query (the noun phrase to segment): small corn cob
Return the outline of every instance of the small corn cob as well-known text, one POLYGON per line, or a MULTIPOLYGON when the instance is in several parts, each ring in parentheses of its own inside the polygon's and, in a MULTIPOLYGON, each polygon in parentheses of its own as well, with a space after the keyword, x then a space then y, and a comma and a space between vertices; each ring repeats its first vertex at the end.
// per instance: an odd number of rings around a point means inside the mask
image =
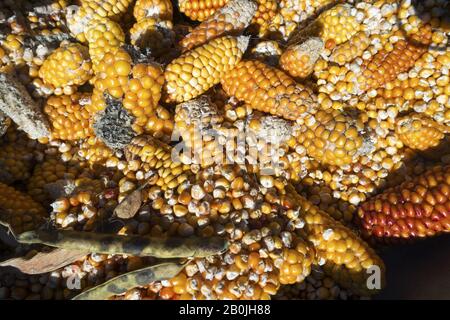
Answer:
POLYGON ((219 113, 218 109, 210 100, 206 95, 177 105, 174 118, 175 122, 175 131, 179 133, 187 147, 189 152, 188 159, 183 158, 182 161, 191 164, 199 164, 204 167, 212 165, 216 156, 223 151, 218 145, 218 143, 215 130, 222 124, 223 118, 219 113))
POLYGON ((430 42, 432 34, 430 25, 426 25, 411 37, 414 42, 404 39, 402 39, 395 43, 393 50, 389 52, 381 50, 371 59, 364 62, 362 66, 362 72, 360 77, 358 77, 358 83, 361 90, 377 89, 384 84, 395 79, 400 73, 408 71, 420 57, 423 54, 427 51, 427 46, 430 42))
POLYGON ((40 204, 36 202, 28 195, 2 183, 0 183, 0 221, 9 225, 16 234, 35 229, 43 222, 46 215, 46 211, 40 204))
POLYGON ((356 161, 361 154, 366 154, 375 148, 374 142, 369 139, 366 142, 361 132, 365 130, 362 124, 345 115, 340 110, 327 111, 319 110, 315 115, 315 121, 308 122, 300 131, 297 136, 298 144, 306 148, 306 153, 319 162, 324 164, 340 166, 350 164, 356 161))
POLYGON ((106 53, 110 52, 121 46, 125 43, 125 35, 119 24, 107 18, 101 18, 97 19, 94 19, 90 21, 86 28, 85 35, 87 41, 89 45, 89 52, 96 72, 99 63, 106 53))
POLYGON ((334 219, 297 193, 294 187, 289 184, 286 188, 287 193, 299 207, 300 215, 305 220, 305 226, 304 230, 305 236, 313 245, 316 252, 318 264, 323 264, 323 268, 341 285, 352 290, 356 293, 361 294, 375 294, 378 290, 372 290, 367 287, 367 280, 370 275, 368 271, 372 266, 378 267, 381 272, 381 283, 383 286, 384 280, 384 263, 369 246, 363 241, 352 231, 334 219))
POLYGON ((142 20, 146 18, 152 18, 164 20, 172 20, 173 12, 172 2, 169 0, 137 0, 133 10, 133 14, 137 21, 142 20))
POLYGON ((215 39, 208 43, 187 52, 178 58, 174 60, 167 66, 164 74, 166 81, 165 88, 169 101, 182 102, 187 101, 200 95, 205 92, 213 86, 219 83, 224 76, 229 73, 240 60, 248 45, 249 38, 244 36, 236 37, 227 36, 215 39))
POLYGON ((150 48, 151 52, 153 56, 160 56, 171 48, 175 41, 175 35, 173 31, 173 25, 171 21, 167 20, 162 20, 150 17, 142 19, 135 23, 130 30, 130 35, 131 43, 141 48, 150 48))
POLYGON ((411 114, 397 119, 396 133, 404 144, 406 146, 410 148, 423 151, 430 148, 437 146, 449 131, 448 127, 438 123, 429 117, 419 114, 411 114))
POLYGON ((338 45, 347 41, 355 34, 361 30, 361 24, 357 20, 354 12, 353 11, 354 7, 349 4, 338 4, 332 8, 321 13, 317 19, 307 27, 296 34, 293 35, 289 41, 290 44, 296 44, 307 35, 314 35, 320 37, 325 44, 325 47, 332 48, 336 45, 338 45))
POLYGON ((87 48, 79 44, 73 43, 65 43, 58 49, 54 51, 51 55, 47 57, 39 71, 39 76, 45 83, 54 86, 56 94, 62 94, 63 93, 70 94, 74 92, 76 87, 85 84, 92 76, 92 65, 87 48))
POLYGON ((343 43, 335 48, 330 56, 330 61, 336 63, 340 65, 344 65, 346 63, 350 62, 357 57, 361 56, 366 49, 370 43, 370 39, 366 32, 360 31, 351 37, 348 41, 343 43))
POLYGON ((117 48, 105 55, 98 65, 98 70, 95 83, 94 93, 92 98, 91 111, 93 113, 103 110, 107 107, 107 101, 104 94, 109 94, 112 98, 120 103, 124 109, 128 111, 135 120, 132 125, 132 129, 138 134, 144 132, 146 126, 150 116, 154 115, 161 96, 161 90, 164 80, 161 68, 157 65, 150 63, 134 63, 131 55, 124 48, 117 48))
POLYGON ((278 11, 278 1, 274 0, 256 0, 258 7, 256 11, 252 20, 252 25, 255 26, 257 34, 261 37, 263 37, 267 35, 269 31, 276 28, 273 20, 276 15, 278 11))
POLYGON ((403 183, 399 186, 391 188, 361 204, 358 210, 358 214, 364 233, 377 239, 396 239, 432 236, 441 232, 450 232, 450 216, 448 213, 450 188, 449 184, 450 178, 450 166, 438 166, 429 170, 412 180, 403 183))
POLYGON ((282 69, 294 77, 305 78, 311 74, 314 70, 314 66, 324 48, 324 44, 322 40, 316 37, 313 37, 308 39, 304 42, 300 44, 288 47, 280 57, 280 65, 282 69))
POLYGON ((105 18, 111 18, 116 20, 122 16, 127 10, 130 5, 134 0, 81 0, 81 5, 89 16, 105 18))
POLYGON ((76 140, 85 138, 92 134, 92 131, 90 127, 90 120, 91 116, 87 109, 83 106, 90 102, 90 94, 82 94, 76 93, 71 95, 53 96, 49 97, 44 108, 44 112, 48 115, 52 128, 52 139, 71 140, 76 140))
POLYGON ((179 0, 179 10, 192 20, 203 21, 207 19, 212 15, 219 9, 223 7, 229 0, 179 0))
POLYGON ((51 199, 50 194, 48 193, 46 188, 51 184, 59 180, 74 180, 81 172, 80 166, 73 163, 66 163, 54 156, 52 157, 47 157, 43 162, 36 165, 33 171, 33 173, 27 184, 27 193, 36 201, 44 205, 48 205, 51 199))
POLYGON ((227 34, 238 33, 245 29, 249 24, 256 11, 256 4, 249 0, 230 0, 226 5, 217 11, 209 18, 203 22, 182 39, 180 46, 186 51, 203 44, 211 40, 227 34))
POLYGON ((156 174, 155 184, 164 190, 176 188, 183 182, 187 181, 189 173, 189 166, 184 165, 180 162, 174 162, 172 159, 172 148, 169 146, 149 136, 138 136, 128 145, 125 152, 129 154, 129 159, 139 159, 142 164, 140 169, 142 169, 146 172, 155 171, 157 175, 156 174))
POLYGON ((306 113, 313 113, 317 103, 314 95, 310 89, 299 84, 283 72, 277 69, 271 67, 259 61, 249 60, 245 61, 241 61, 234 69, 229 72, 221 79, 222 87, 229 96, 234 96, 238 99, 244 101, 254 109, 284 118, 288 120, 299 120, 306 113))

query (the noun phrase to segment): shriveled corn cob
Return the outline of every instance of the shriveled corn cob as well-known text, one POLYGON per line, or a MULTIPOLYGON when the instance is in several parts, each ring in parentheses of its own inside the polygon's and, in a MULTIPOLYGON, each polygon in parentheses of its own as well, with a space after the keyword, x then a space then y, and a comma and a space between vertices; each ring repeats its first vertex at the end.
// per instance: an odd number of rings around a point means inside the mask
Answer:
POLYGON ((249 0, 230 0, 226 5, 217 11, 213 15, 203 22, 182 39, 180 44, 184 51, 186 51, 203 44, 211 40, 227 34, 238 33, 245 29, 249 24, 257 8, 255 3, 249 0))
POLYGON ((110 52, 122 46, 125 42, 125 35, 119 24, 107 18, 92 19, 86 27, 85 36, 89 46, 89 52, 94 66, 94 70, 97 71, 98 65, 106 53, 110 52))
POLYGON ((188 179, 189 172, 188 174, 189 167, 177 161, 172 160, 172 151, 171 147, 149 136, 138 136, 133 139, 131 143, 127 146, 126 151, 131 159, 139 159, 142 164, 142 169, 147 172, 154 170, 156 172, 157 176, 155 184, 164 190, 168 189, 172 189, 177 187, 188 179))
POLYGON ((365 234, 381 240, 423 237, 428 237, 443 232, 450 232, 450 217, 448 213, 450 188, 450 166, 436 166, 410 181, 405 182, 398 186, 387 190, 361 204, 358 210, 361 225, 365 234))
POLYGON ((310 89, 299 84, 283 72, 258 61, 251 60, 241 61, 241 62, 221 79, 221 83, 223 88, 228 95, 233 96, 240 100, 244 101, 254 109, 282 117, 289 120, 302 120, 304 115, 308 113, 314 113, 317 105, 316 98, 310 89))
POLYGON ((369 153, 375 149, 375 142, 371 141, 369 137, 364 137, 362 133, 365 130, 363 124, 345 115, 340 110, 327 111, 319 110, 314 117, 315 120, 308 123, 301 129, 297 136, 297 140, 299 144, 306 148, 306 153, 321 163, 325 164, 341 166, 350 164, 356 161, 360 155, 369 153))
POLYGON ((44 62, 39 71, 39 76, 44 82, 44 83, 52 85, 55 89, 55 94, 73 94, 77 87, 85 83, 93 76, 92 65, 87 48, 77 43, 65 43, 58 49, 51 54, 44 62))
POLYGON ((137 0, 134 6, 133 14, 137 21, 142 20, 146 18, 152 18, 164 20, 172 20, 173 12, 172 2, 169 0, 137 0))
POLYGON ((175 35, 173 31, 173 23, 169 20, 161 20, 157 18, 149 17, 140 20, 134 24, 130 30, 130 35, 131 43, 141 48, 150 48, 151 52, 153 56, 159 56, 168 51, 173 46, 175 39, 175 35))
POLYGON ((44 112, 48 115, 52 128, 52 139, 73 140, 84 139, 93 133, 90 127, 90 121, 91 115, 85 107, 85 105, 90 103, 90 94, 85 94, 75 93, 71 95, 53 96, 48 98, 45 106, 44 107, 44 112))
POLYGON ((175 122, 175 130, 182 138, 188 150, 183 151, 188 153, 181 161, 190 164, 200 164, 203 168, 213 164, 217 155, 223 151, 218 144, 216 131, 223 122, 223 117, 219 113, 218 109, 210 100, 206 95, 177 105, 174 118, 175 122))
POLYGON ((396 120, 396 132, 400 139, 404 144, 404 145, 413 149, 422 150, 422 151, 436 146, 441 142, 445 135, 449 131, 448 127, 440 124, 425 115, 417 114, 410 114, 396 120))
POLYGON ((351 37, 348 41, 341 44, 336 47, 332 52, 330 56, 330 61, 336 63, 340 65, 344 65, 346 63, 350 62, 357 57, 361 56, 365 50, 366 50, 370 43, 370 39, 367 33, 362 30, 351 37))
POLYGON ((308 39, 302 43, 297 45, 289 46, 283 53, 280 58, 280 65, 282 69, 294 77, 305 78, 311 74, 314 70, 314 66, 320 55, 324 47, 324 43, 319 37, 313 37, 308 39))
POLYGON ((203 21, 210 17, 216 11, 224 6, 229 0, 179 0, 179 10, 192 20, 203 21))
POLYGON ((248 45, 249 38, 244 36, 237 37, 225 36, 211 41, 184 54, 170 63, 166 68, 164 74, 166 82, 165 87, 169 101, 182 102, 187 101, 200 95, 205 92, 213 86, 219 83, 224 76, 231 73, 233 68, 240 60, 248 45))
POLYGON ((299 207, 300 215, 305 220, 305 228, 304 232, 306 237, 314 246, 319 264, 322 264, 324 269, 340 284, 345 287, 350 289, 359 294, 375 294, 378 290, 371 290, 367 285, 367 280, 370 275, 369 268, 374 266, 378 267, 381 272, 381 285, 384 285, 384 265, 382 261, 371 248, 352 231, 332 218, 326 213, 298 194, 292 185, 288 185, 286 189, 288 194, 299 207))
POLYGON ((99 63, 96 77, 94 93, 92 99, 91 112, 95 113, 108 107, 108 104, 119 104, 130 116, 135 118, 131 124, 131 128, 138 134, 143 133, 148 123, 150 117, 154 115, 161 96, 161 90, 164 80, 162 70, 158 65, 144 61, 134 63, 131 55, 124 48, 117 48, 112 52, 107 53, 99 63))

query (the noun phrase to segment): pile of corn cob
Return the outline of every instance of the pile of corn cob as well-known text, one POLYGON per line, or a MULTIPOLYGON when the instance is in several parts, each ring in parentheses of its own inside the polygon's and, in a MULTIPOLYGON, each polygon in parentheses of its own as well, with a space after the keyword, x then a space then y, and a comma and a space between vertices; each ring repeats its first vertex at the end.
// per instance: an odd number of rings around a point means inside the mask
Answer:
POLYGON ((20 244, 7 243, 0 264, 0 299, 272 299, 358 299, 376 294, 384 285, 385 266, 376 253, 381 246, 450 232, 450 77, 450 17, 446 0, 415 1, 411 0, 75 0, 32 1, 8 0, 0 2, 0 226, 10 230, 20 244), (51 270, 23 273, 5 268, 9 258, 48 254, 48 246, 70 251, 77 239, 90 250, 51 270), (162 258, 172 257, 174 243, 183 250, 177 262, 152 266, 162 258), (381 287, 369 286, 372 267, 378 267, 381 287), (145 247, 129 249, 126 239, 139 239, 145 247), (220 249, 206 249, 218 236, 224 244, 220 249), (122 293, 108 289, 113 282, 123 285, 122 293), (68 236, 65 241, 54 241, 55 234, 68 236), (120 226, 102 233, 115 220, 120 226), (106 247, 104 237, 115 243, 106 247), (193 243, 201 248, 189 251, 193 243))

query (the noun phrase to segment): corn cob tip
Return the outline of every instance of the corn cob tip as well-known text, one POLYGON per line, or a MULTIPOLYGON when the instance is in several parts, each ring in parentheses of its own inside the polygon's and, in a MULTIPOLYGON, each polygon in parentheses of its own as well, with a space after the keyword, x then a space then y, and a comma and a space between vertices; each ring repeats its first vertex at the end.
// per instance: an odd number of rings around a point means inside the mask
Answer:
POLYGON ((255 14, 258 7, 257 7, 256 3, 250 0, 230 0, 224 7, 218 11, 215 15, 220 14, 229 14, 235 16, 237 21, 234 22, 235 25, 243 25, 247 26, 250 22, 255 14))
POLYGON ((242 52, 243 55, 247 49, 249 44, 250 38, 250 36, 241 36, 237 37, 237 45, 238 49, 242 52))

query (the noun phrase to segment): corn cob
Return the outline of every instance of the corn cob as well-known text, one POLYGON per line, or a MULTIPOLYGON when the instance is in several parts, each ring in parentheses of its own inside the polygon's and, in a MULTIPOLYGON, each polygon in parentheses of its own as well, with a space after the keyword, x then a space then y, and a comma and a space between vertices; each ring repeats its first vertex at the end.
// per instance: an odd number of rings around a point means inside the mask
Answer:
POLYGON ((371 59, 364 62, 361 68, 362 72, 360 77, 358 77, 358 84, 360 89, 364 91, 371 89, 376 89, 388 82, 394 80, 398 74, 408 71, 426 50, 431 38, 431 29, 430 25, 426 25, 411 37, 412 41, 402 39, 395 43, 393 50, 389 52, 381 50, 371 59))
POLYGON ((277 25, 274 22, 274 18, 278 11, 278 1, 274 0, 255 0, 258 7, 256 11, 252 20, 252 25, 255 27, 256 31, 261 38, 267 35, 269 31, 271 31, 276 28, 277 25))
POLYGON ((55 89, 55 93, 63 94, 62 92, 69 94, 73 93, 75 89, 72 87, 80 86, 89 80, 92 76, 92 67, 87 48, 79 44, 73 43, 68 43, 63 45, 51 54, 45 61, 39 71, 39 76, 44 82, 44 83, 52 85, 55 89))
POLYGON ((325 164, 341 166, 355 162, 361 154, 367 154, 374 150, 375 146, 375 142, 365 138, 362 134, 364 130, 363 124, 356 121, 337 110, 330 112, 320 110, 315 115, 315 120, 308 123, 299 132, 297 138, 298 143, 306 148, 306 153, 321 163, 325 164))
POLYGON ((338 283, 345 287, 350 289, 359 294, 374 294, 378 290, 371 290, 367 285, 367 278, 371 275, 366 271, 373 266, 380 268, 381 283, 383 286, 384 280, 384 265, 382 261, 366 243, 357 237, 355 233, 335 220, 304 198, 300 196, 292 186, 288 185, 285 189, 299 207, 300 213, 305 222, 305 228, 304 232, 306 237, 313 245, 315 249, 318 263, 323 265, 324 270, 329 273, 338 283))
POLYGON ((104 164, 110 159, 114 156, 114 152, 108 147, 98 138, 94 136, 91 136, 83 141, 80 146, 78 151, 78 155, 83 159, 87 160, 90 164, 104 164))
POLYGON ((180 46, 186 51, 203 44, 211 40, 222 36, 226 34, 239 33, 248 26, 256 10, 256 5, 249 0, 230 0, 226 5, 217 11, 213 15, 203 22, 182 39, 180 46))
POLYGON ((137 21, 142 20, 146 18, 152 18, 164 20, 172 20, 173 15, 173 11, 172 2, 169 0, 137 0, 133 10, 133 14, 137 21))
POLYGON ((218 144, 216 131, 223 121, 223 117, 219 113, 217 108, 206 95, 177 105, 175 112, 175 130, 182 138, 188 150, 183 151, 189 153, 181 160, 185 163, 194 164, 200 164, 203 168, 213 164, 217 155, 221 154, 222 150, 218 144))
POLYGON ((46 215, 45 209, 38 203, 33 200, 30 196, 0 182, 0 221, 9 225, 15 233, 20 233, 26 230, 31 230, 36 228, 42 223, 44 218, 46 215))
POLYGON ((404 182, 399 186, 391 188, 361 204, 358 210, 358 214, 363 230, 365 234, 376 238, 382 240, 433 236, 438 233, 450 231, 450 218, 448 214, 448 202, 450 170, 450 166, 436 166, 410 181, 404 182))
POLYGON ((71 140, 76 140, 85 138, 93 133, 90 127, 90 118, 91 116, 84 106, 90 102, 90 95, 76 93, 71 95, 56 96, 52 96, 47 99, 47 103, 44 107, 44 112, 48 115, 52 128, 52 139, 71 140))
POLYGON ((89 45, 89 51, 95 71, 97 72, 98 65, 106 53, 110 52, 122 46, 125 42, 125 36, 119 24, 106 18, 101 18, 97 19, 94 19, 90 21, 86 28, 85 35, 87 41, 89 45))
POLYGON ((125 109, 129 114, 126 118, 132 117, 131 124, 131 128, 138 134, 143 133, 150 117, 155 114, 158 102, 161 96, 161 88, 164 80, 161 68, 155 64, 142 62, 134 63, 131 55, 124 48, 117 48, 112 52, 107 53, 99 63, 95 87, 90 108, 92 113, 104 110, 108 105, 118 104, 119 109, 125 109))
POLYGON ((87 15, 94 17, 109 18, 117 20, 119 18, 125 13, 130 5, 134 0, 81 0, 81 7, 85 10, 87 15))
POLYGON ((66 20, 67 26, 72 36, 76 38, 79 42, 86 43, 85 31, 87 26, 93 18, 92 15, 88 14, 85 8, 80 6, 72 5, 66 8, 66 20))
POLYGON ((220 38, 215 39, 208 43, 184 54, 170 63, 167 67, 164 74, 166 81, 165 88, 169 101, 182 102, 187 101, 198 96, 206 91, 213 86, 219 83, 222 77, 229 73, 240 60, 248 45, 249 38, 244 36, 238 37, 225 36, 220 38))
POLYGON ((229 0, 179 0, 179 10, 192 20, 203 21, 207 19, 212 15, 219 9, 223 7, 229 0))
POLYGON ((411 114, 407 116, 397 119, 396 133, 405 146, 418 150, 425 150, 437 146, 448 132, 447 126, 442 125, 428 117, 420 114, 411 114))
POLYGON ((289 120, 301 120, 300 118, 307 113, 313 113, 316 106, 316 98, 310 89, 299 84, 281 71, 266 65, 259 61, 248 60, 240 62, 236 67, 225 75, 221 81, 223 88, 228 95, 233 96, 240 100, 244 101, 254 109, 276 115, 289 120))
POLYGON ((142 169, 147 172, 155 170, 157 175, 155 182, 156 185, 161 187, 163 190, 175 188, 188 179, 188 166, 184 165, 180 162, 172 160, 172 154, 171 147, 149 136, 138 136, 132 140, 130 144, 127 146, 126 151, 131 159, 135 158, 140 160, 142 164, 142 169))
POLYGON ((365 50, 366 50, 370 43, 370 39, 366 32, 360 31, 351 37, 348 41, 343 43, 339 45, 335 48, 330 56, 330 61, 336 63, 340 65, 344 65, 346 63, 350 62, 357 57, 361 56, 365 50))
POLYGON ((282 69, 288 73, 293 77, 305 78, 311 74, 314 70, 314 66, 320 55, 324 47, 324 43, 321 39, 316 37, 313 37, 308 39, 304 42, 300 44, 288 47, 283 53, 280 58, 280 65, 282 69))
POLYGON ((174 43, 175 39, 172 22, 168 20, 162 20, 150 17, 142 19, 135 23, 130 30, 130 35, 131 43, 141 48, 150 48, 151 52, 153 56, 159 56, 171 49, 174 43))
POLYGON ((33 163, 33 156, 30 149, 25 146, 19 145, 9 142, 5 142, 0 145, 0 180, 1 182, 10 184, 17 181, 23 181, 29 178, 33 163))
POLYGON ((51 198, 50 194, 48 193, 47 186, 60 180, 73 180, 81 173, 81 169, 79 165, 70 162, 66 163, 55 157, 47 157, 43 162, 36 165, 31 176, 27 184, 27 193, 36 201, 44 205, 48 205, 51 198))

